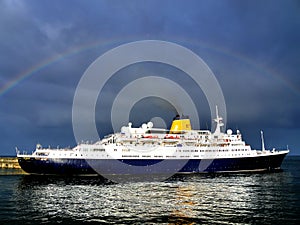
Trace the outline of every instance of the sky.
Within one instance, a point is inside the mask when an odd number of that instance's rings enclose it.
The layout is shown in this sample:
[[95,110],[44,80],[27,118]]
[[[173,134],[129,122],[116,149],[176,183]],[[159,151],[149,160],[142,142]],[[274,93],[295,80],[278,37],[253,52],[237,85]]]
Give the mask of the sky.
[[[264,131],[266,148],[290,149],[290,155],[300,155],[300,41],[300,2],[288,0],[249,0],[241,1],[237,0],[154,1],[48,0],[29,0],[25,1],[13,0],[0,0],[0,155],[16,155],[15,147],[22,151],[32,152],[38,142],[44,146],[63,147],[76,145],[72,123],[72,107],[77,85],[87,69],[96,59],[112,49],[124,44],[144,40],[159,40],[174,43],[184,47],[196,54],[207,64],[217,80],[223,93],[226,105],[227,115],[226,127],[231,129],[235,132],[237,128],[242,132],[244,140],[255,149],[261,148],[260,130]],[[110,119],[113,102],[126,85],[144,76],[157,76],[171,80],[180,85],[191,97],[198,111],[201,129],[210,129],[212,120],[208,102],[201,88],[186,74],[177,68],[156,62],[144,62],[126,66],[111,76],[99,94],[95,109],[97,130],[100,138],[113,131]],[[130,120],[136,127],[153,118],[162,118],[168,127],[177,110],[166,99],[152,96],[140,100],[130,109]],[[136,95],[143,95],[143,87],[136,91]]]

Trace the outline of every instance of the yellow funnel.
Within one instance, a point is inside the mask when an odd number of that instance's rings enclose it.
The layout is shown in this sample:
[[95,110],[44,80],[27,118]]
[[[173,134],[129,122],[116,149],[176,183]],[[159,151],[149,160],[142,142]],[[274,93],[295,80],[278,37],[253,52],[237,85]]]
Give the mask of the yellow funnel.
[[170,133],[182,133],[182,131],[189,130],[193,129],[191,128],[191,124],[189,119],[183,118],[185,119],[174,119],[172,123],[171,130],[170,128]]

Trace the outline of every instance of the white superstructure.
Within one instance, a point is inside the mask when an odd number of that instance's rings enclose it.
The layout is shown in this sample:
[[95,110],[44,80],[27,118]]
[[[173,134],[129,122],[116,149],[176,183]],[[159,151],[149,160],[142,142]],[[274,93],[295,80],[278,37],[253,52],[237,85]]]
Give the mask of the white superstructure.
[[[208,130],[194,130],[190,129],[186,130],[182,130],[182,120],[189,124],[189,119],[177,119],[173,121],[172,127],[178,126],[176,130],[172,129],[170,130],[158,128],[153,128],[152,121],[137,128],[133,128],[131,123],[121,128],[121,132],[110,135],[95,143],[82,143],[73,148],[61,148],[57,149],[47,148],[43,148],[38,144],[34,153],[29,156],[34,156],[43,159],[51,158],[56,159],[64,158],[93,159],[183,159],[206,159],[255,157],[263,155],[271,155],[282,154],[284,151],[268,150],[264,150],[264,141],[262,150],[254,150],[242,140],[242,134],[238,129],[234,135],[232,130],[228,129],[226,133],[221,132],[222,122],[222,118],[218,116],[215,120],[217,124],[216,129],[213,133]],[[26,157],[26,155],[18,154],[18,157]],[[286,153],[290,150],[285,150]]]

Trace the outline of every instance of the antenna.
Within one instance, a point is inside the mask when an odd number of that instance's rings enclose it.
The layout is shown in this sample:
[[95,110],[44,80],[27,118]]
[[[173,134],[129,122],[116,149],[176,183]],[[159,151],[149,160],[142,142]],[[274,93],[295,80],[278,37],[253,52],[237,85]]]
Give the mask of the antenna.
[[266,150],[265,149],[265,145],[264,140],[263,132],[261,129],[261,137],[262,147],[262,151]]
[[216,119],[213,120],[217,123],[217,124],[216,128],[214,132],[214,134],[219,134],[221,133],[221,129],[220,128],[225,125],[222,123],[222,117],[219,117],[217,104],[216,106]]

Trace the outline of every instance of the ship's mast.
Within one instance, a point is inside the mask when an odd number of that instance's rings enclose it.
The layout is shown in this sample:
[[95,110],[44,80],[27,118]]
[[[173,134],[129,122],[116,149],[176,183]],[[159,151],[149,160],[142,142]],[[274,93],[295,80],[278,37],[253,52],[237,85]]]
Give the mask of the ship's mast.
[[261,131],[261,137],[262,147],[262,151],[265,151],[265,145],[264,140],[263,131]]
[[223,121],[222,123],[223,118],[221,116],[220,118],[218,112],[218,108],[216,105],[216,118],[213,120],[217,123],[216,128],[214,132],[215,135],[217,135],[221,133],[221,127],[224,126]]

